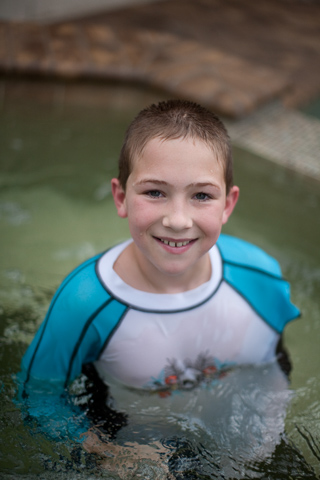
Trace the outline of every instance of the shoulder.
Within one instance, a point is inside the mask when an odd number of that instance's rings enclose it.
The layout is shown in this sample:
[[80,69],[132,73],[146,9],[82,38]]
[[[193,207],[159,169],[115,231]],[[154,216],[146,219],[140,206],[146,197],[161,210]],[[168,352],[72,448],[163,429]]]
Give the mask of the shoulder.
[[263,319],[275,330],[279,333],[283,332],[284,327],[287,323],[300,315],[298,308],[290,302],[290,285],[282,276],[281,270],[278,261],[258,247],[246,241],[227,235],[221,235],[217,243],[222,259],[223,267],[223,277],[226,282],[246,300],[256,312]]
[[97,310],[109,300],[110,296],[101,284],[96,273],[96,264],[101,255],[99,254],[89,259],[81,264],[70,273],[63,281],[57,290],[51,301],[47,314],[42,325],[43,331],[42,337],[49,342],[55,341],[60,337],[64,337],[64,342],[71,342],[82,330]]
[[280,277],[282,276],[280,266],[277,260],[255,245],[244,240],[229,235],[221,234],[218,240],[217,244],[223,261],[228,263],[233,264],[247,268],[255,269],[263,271],[268,274]]
[[23,358],[22,364],[28,379],[31,375],[35,378],[61,380],[66,384],[80,373],[82,364],[96,360],[104,343],[120,320],[125,310],[125,306],[114,300],[101,283],[96,272],[96,265],[102,254],[98,254],[80,265],[67,276],[58,289],[52,300],[45,318],[32,342]]
[[90,293],[94,289],[96,285],[99,280],[96,271],[96,266],[99,259],[101,258],[102,254],[98,254],[82,263],[67,275],[56,292],[56,296],[61,294],[64,290],[72,288],[74,292],[85,293],[85,292]]
[[[58,323],[62,322],[64,317],[69,316],[69,319],[74,319],[78,324],[82,321],[86,323],[88,318],[90,318],[111,302],[113,306],[118,303],[110,291],[102,281],[99,272],[99,262],[109,251],[97,255],[89,259],[81,264],[70,273],[63,281],[53,297],[48,313],[47,318],[51,318],[53,314]],[[72,321],[68,321],[69,326]]]

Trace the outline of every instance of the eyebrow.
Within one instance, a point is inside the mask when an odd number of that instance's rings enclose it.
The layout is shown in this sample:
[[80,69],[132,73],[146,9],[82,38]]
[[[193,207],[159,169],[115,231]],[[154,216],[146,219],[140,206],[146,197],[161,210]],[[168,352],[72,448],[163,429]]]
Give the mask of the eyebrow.
[[136,181],[136,185],[141,185],[149,183],[157,184],[161,185],[165,185],[169,184],[167,182],[154,179],[144,179],[137,182]]
[[[220,186],[212,183],[210,182],[195,182],[188,185],[187,184],[187,188],[192,187],[200,188],[205,187],[212,187],[220,190]],[[142,185],[150,183],[152,184],[159,185],[171,185],[167,182],[150,178],[151,179],[146,178],[148,179],[143,179],[136,183],[136,185]]]

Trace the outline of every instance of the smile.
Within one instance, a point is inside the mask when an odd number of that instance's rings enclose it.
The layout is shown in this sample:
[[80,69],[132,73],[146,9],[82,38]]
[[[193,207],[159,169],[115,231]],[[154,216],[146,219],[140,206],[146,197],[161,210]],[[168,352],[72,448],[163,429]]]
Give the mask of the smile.
[[186,241],[180,241],[178,242],[170,241],[163,239],[160,238],[159,240],[166,245],[170,246],[171,247],[180,247],[188,245],[192,240]]

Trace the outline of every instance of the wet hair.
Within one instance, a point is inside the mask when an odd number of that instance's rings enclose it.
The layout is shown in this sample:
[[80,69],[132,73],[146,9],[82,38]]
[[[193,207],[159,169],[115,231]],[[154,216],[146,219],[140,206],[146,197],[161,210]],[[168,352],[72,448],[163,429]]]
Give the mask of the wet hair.
[[142,110],[131,123],[126,132],[125,139],[120,153],[119,162],[119,173],[118,178],[121,185],[125,191],[127,180],[132,170],[133,161],[142,153],[147,143],[154,138],[158,138],[162,140],[167,140],[191,138],[202,141],[212,150],[217,160],[223,167],[226,186],[226,192],[228,193],[233,184],[233,169],[230,138],[224,125],[220,119],[213,113],[207,109],[193,102],[180,100],[169,100],[154,104]]

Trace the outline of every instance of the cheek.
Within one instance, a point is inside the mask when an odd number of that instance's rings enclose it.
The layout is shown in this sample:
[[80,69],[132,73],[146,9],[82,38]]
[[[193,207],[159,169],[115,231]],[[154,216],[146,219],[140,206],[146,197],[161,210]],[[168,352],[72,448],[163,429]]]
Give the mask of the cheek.
[[151,224],[155,222],[158,217],[157,212],[156,214],[156,209],[147,202],[142,199],[135,199],[131,204],[129,213],[128,217],[130,230],[135,231],[142,230],[146,230]]
[[223,222],[222,221],[223,213],[222,209],[210,209],[210,211],[203,213],[198,219],[197,224],[200,229],[206,234],[206,236],[211,238],[215,242],[220,234]]
[[202,225],[203,229],[210,231],[214,231],[222,222],[222,213],[223,213],[220,208],[211,208],[204,212],[198,217],[198,221],[197,223]]

